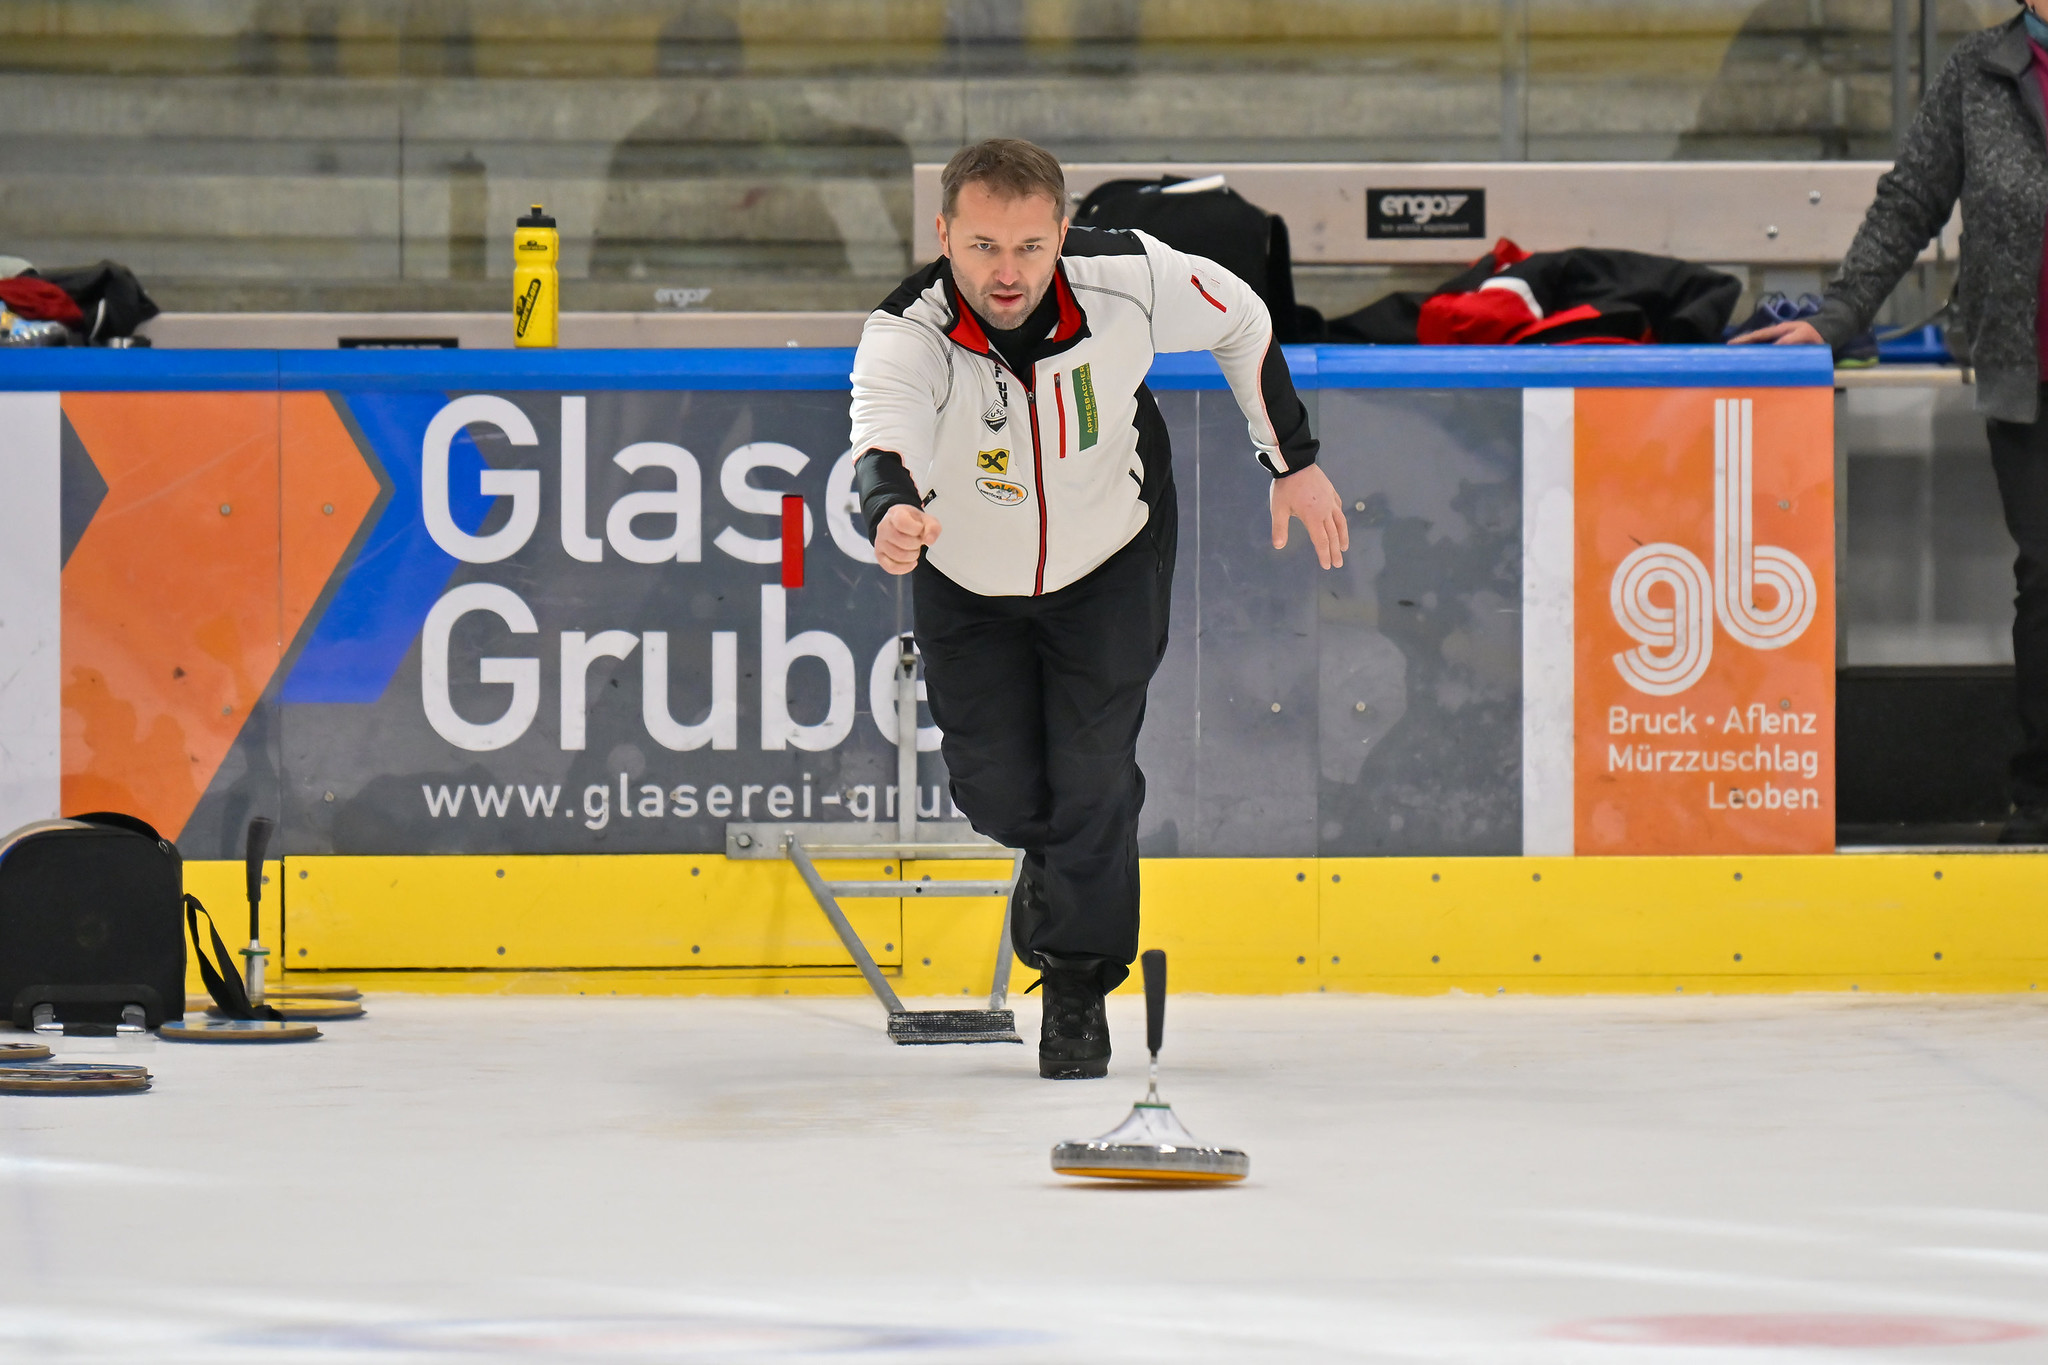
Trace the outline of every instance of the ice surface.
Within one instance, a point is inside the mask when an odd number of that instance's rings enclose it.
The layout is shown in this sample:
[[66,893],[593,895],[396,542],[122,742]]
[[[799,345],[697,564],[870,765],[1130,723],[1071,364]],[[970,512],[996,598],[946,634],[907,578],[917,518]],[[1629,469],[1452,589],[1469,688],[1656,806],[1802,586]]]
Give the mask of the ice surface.
[[[141,1097],[0,1097],[0,1361],[238,1365],[473,1362],[1433,1362],[1510,1365],[1622,1362],[2042,1362],[2048,1319],[2048,1008],[2041,998],[1174,998],[1161,1089],[1200,1137],[1250,1152],[1254,1178],[1241,1186],[1159,1188],[1066,1181],[1045,1168],[1051,1143],[1113,1126],[1145,1088],[1140,1002],[1111,1001],[1118,1057],[1106,1082],[1041,1082],[1030,1047],[892,1047],[871,1001],[373,997],[368,1018],[329,1025],[323,1042],[266,1049],[160,1045],[147,1058],[157,1089]],[[1806,1334],[1863,1345],[1771,1346]],[[1018,1026],[1035,1037],[1037,997],[1024,998]]]

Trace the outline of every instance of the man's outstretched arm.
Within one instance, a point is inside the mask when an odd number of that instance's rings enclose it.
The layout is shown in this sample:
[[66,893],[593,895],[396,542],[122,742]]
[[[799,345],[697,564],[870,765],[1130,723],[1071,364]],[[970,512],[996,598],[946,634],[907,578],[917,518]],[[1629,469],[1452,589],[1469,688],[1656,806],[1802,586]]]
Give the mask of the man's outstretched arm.
[[860,509],[870,540],[874,540],[888,512],[896,506],[922,507],[922,498],[914,481],[897,452],[881,449],[868,449],[856,461],[854,486]]
[[941,530],[939,521],[923,510],[915,485],[895,452],[870,449],[856,464],[856,490],[878,563],[890,574],[906,574],[915,567],[923,547],[935,543]]
[[1153,330],[1156,351],[1211,350],[1243,412],[1260,463],[1275,479],[1270,498],[1275,548],[1286,546],[1289,517],[1302,520],[1324,568],[1340,567],[1348,542],[1348,525],[1339,495],[1316,463],[1320,447],[1310,430],[1307,411],[1293,384],[1264,303],[1248,285],[1210,260],[1178,252],[1148,238],[1146,245],[1154,279]]
[[875,314],[867,322],[853,368],[851,414],[853,446],[862,452],[855,464],[855,488],[864,525],[875,546],[877,560],[889,573],[902,574],[912,570],[923,547],[936,542],[940,524],[923,510],[923,500],[902,452],[915,452],[928,460],[950,373],[942,356],[921,330],[885,314]]

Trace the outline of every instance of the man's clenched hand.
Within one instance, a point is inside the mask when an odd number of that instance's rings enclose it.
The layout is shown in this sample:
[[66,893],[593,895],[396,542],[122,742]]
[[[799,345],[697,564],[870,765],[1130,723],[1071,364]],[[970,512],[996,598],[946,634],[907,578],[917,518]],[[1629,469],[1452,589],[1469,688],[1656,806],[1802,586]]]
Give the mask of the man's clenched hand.
[[1343,566],[1343,552],[1349,549],[1348,524],[1337,492],[1320,468],[1313,465],[1275,480],[1271,488],[1272,543],[1277,550],[1285,547],[1289,537],[1288,517],[1299,519],[1308,531],[1323,569]]
[[899,575],[909,573],[916,565],[922,548],[935,543],[941,532],[940,522],[917,506],[899,504],[890,508],[880,521],[874,541],[877,560],[888,573]]

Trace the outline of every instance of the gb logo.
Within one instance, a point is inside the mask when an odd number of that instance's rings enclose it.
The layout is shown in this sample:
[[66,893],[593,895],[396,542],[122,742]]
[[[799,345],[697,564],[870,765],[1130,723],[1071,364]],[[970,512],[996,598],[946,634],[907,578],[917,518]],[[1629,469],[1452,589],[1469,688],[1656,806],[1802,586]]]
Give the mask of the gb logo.
[[[1755,544],[1753,526],[1753,402],[1747,398],[1715,401],[1714,520],[1713,571],[1685,546],[1664,542],[1641,545],[1620,563],[1610,585],[1610,604],[1618,625],[1639,645],[1612,657],[1618,672],[1634,689],[1650,695],[1672,696],[1690,689],[1705,675],[1713,654],[1715,618],[1735,643],[1757,651],[1784,648],[1800,638],[1814,619],[1818,597],[1812,572],[1799,557],[1780,547]],[[1668,603],[1652,596],[1655,589],[1668,591]]]

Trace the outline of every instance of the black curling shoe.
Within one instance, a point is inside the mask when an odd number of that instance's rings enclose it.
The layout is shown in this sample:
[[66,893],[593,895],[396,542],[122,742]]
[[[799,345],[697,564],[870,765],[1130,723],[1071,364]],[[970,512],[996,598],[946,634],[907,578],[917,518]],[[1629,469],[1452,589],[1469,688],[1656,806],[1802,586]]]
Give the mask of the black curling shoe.
[[1103,991],[1094,972],[1079,972],[1049,968],[1037,983],[1044,987],[1039,1064],[1042,1079],[1077,1079],[1106,1077],[1111,1051]]

